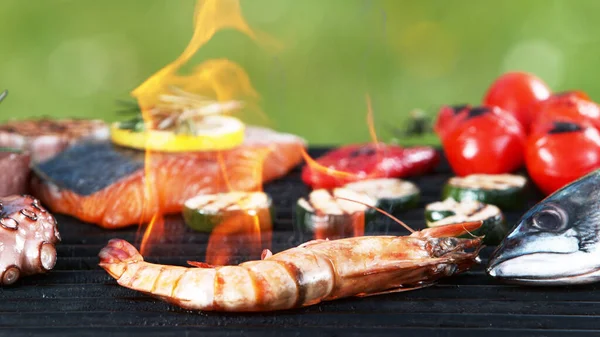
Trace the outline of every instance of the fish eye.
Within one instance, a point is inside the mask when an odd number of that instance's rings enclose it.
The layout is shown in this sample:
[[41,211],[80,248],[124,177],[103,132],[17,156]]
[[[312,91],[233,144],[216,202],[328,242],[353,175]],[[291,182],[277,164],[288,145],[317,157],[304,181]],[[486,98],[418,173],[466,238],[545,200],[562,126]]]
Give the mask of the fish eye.
[[534,215],[533,219],[533,226],[541,230],[555,232],[562,230],[566,226],[567,222],[567,217],[565,213],[560,209],[556,207],[550,207],[540,211]]

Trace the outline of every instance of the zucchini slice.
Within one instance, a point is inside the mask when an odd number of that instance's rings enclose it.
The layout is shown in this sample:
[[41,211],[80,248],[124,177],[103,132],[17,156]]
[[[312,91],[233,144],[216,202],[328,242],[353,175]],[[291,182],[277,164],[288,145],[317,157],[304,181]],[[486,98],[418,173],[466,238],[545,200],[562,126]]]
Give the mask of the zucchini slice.
[[358,192],[366,194],[376,201],[376,206],[394,215],[400,212],[417,207],[420,199],[420,190],[416,185],[408,181],[394,178],[383,178],[379,179],[373,179],[349,183],[343,187]]
[[[467,200],[459,202],[452,198],[448,198],[443,201],[432,203],[426,206],[425,213],[426,223],[428,227],[433,227],[464,222],[483,220],[483,225],[471,234],[478,236],[484,236],[483,240],[486,245],[497,245],[506,235],[508,230],[502,212],[497,206],[486,204],[473,200]],[[471,237],[467,234],[462,237]]]
[[297,203],[296,210],[296,225],[303,231],[314,233],[316,238],[321,239],[331,239],[347,237],[358,235],[362,231],[364,231],[364,226],[371,220],[373,213],[369,212],[369,207],[359,203],[334,198],[339,197],[358,201],[371,206],[375,205],[376,201],[367,195],[359,192],[344,188],[337,188],[332,191],[324,189],[318,189],[313,191],[309,194],[308,199],[300,198]]
[[270,228],[273,209],[271,198],[265,193],[261,192],[232,192],[225,193],[202,195],[189,199],[184,203],[183,216],[187,225],[194,230],[204,232],[210,232],[219,224],[234,216],[239,217],[234,221],[255,221],[253,217],[258,216],[261,229]]
[[526,178],[518,175],[506,174],[490,175],[492,174],[475,174],[462,177],[451,177],[443,189],[442,199],[451,198],[457,201],[475,200],[487,204],[495,205],[502,209],[518,209],[523,207],[525,199],[524,191],[527,182]]

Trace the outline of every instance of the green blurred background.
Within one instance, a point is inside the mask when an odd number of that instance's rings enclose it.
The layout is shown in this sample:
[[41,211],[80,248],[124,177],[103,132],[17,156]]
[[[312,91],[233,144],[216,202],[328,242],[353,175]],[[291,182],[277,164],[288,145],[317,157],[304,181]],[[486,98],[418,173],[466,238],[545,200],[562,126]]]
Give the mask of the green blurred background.
[[[238,32],[221,32],[195,56],[195,64],[210,58],[227,57],[243,66],[262,98],[261,103],[270,120],[267,125],[306,137],[313,144],[334,144],[370,140],[365,121],[367,92],[372,95],[377,131],[382,140],[391,140],[393,128],[404,128],[413,109],[422,109],[431,117],[441,104],[470,102],[476,104],[495,77],[507,70],[523,70],[535,73],[556,90],[577,88],[585,90],[595,99],[600,93],[600,83],[595,77],[600,51],[600,22],[596,17],[600,10],[600,1],[596,0],[316,0],[241,0],[244,14],[251,26],[276,38],[285,46],[278,53],[262,48]],[[0,120],[37,116],[102,118],[108,121],[122,119],[114,100],[127,97],[130,91],[182,52],[191,37],[195,0],[2,0],[0,14],[0,89],[7,88],[11,92],[0,108]],[[401,143],[436,143],[435,136],[400,138]]]

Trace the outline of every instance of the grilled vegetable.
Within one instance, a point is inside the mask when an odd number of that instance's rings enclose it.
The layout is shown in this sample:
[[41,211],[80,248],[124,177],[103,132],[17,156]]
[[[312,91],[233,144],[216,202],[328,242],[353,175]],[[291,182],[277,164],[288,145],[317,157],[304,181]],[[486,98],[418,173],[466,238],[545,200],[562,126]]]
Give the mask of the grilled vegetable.
[[296,208],[296,223],[302,231],[307,231],[315,234],[315,239],[330,239],[363,235],[365,225],[372,217],[374,213],[366,206],[359,203],[336,198],[342,198],[361,202],[371,206],[375,205],[377,202],[367,195],[349,189],[341,188],[335,188],[333,192],[323,189],[314,190],[309,195],[308,199],[302,198],[298,200]]
[[436,120],[433,127],[434,131],[439,137],[441,139],[445,138],[446,135],[454,129],[461,119],[465,118],[465,117],[470,109],[470,105],[464,104],[465,105],[443,106],[441,107]]
[[526,153],[526,164],[528,172],[534,182],[544,193],[549,194],[600,167],[600,132],[593,127],[581,123],[565,122],[553,122],[547,131],[534,134],[529,138]]
[[348,183],[367,179],[384,178],[399,178],[426,173],[430,171],[437,165],[439,158],[437,151],[430,147],[413,147],[405,148],[398,146],[381,143],[377,144],[358,144],[345,146],[327,153],[304,167],[302,173],[302,181],[314,189],[341,187]]
[[358,192],[366,194],[376,201],[376,206],[393,214],[409,209],[417,207],[420,197],[420,191],[416,185],[410,182],[399,179],[389,178],[380,178],[350,183],[344,186],[346,188]]
[[497,245],[504,237],[508,229],[505,224],[504,218],[502,212],[497,206],[485,204],[478,201],[471,200],[458,202],[452,198],[448,198],[443,201],[432,203],[426,206],[425,213],[426,223],[428,227],[436,227],[451,224],[474,221],[483,221],[482,226],[471,234],[477,236],[484,236],[483,243],[490,245]]
[[138,118],[128,121],[114,123],[111,128],[111,138],[114,143],[123,146],[138,149],[147,149],[166,152],[185,152],[204,151],[225,150],[234,148],[242,144],[244,139],[244,124],[239,120],[235,118],[227,116],[208,116],[203,118],[199,121],[189,122],[189,131],[177,133],[171,130],[150,129],[145,127],[143,121]]
[[470,109],[466,118],[461,119],[454,128],[442,139],[442,144],[450,165],[455,173],[460,176],[477,173],[496,174],[509,173],[517,169],[524,163],[524,149],[526,140],[524,131],[520,124],[509,114],[496,107],[477,107]]
[[535,108],[536,112],[536,117],[532,126],[532,133],[536,133],[540,131],[550,122],[559,121],[564,121],[578,123],[589,123],[600,130],[600,106],[589,99],[585,93],[577,91],[572,91],[553,95],[547,99],[538,103]]
[[526,182],[526,178],[518,175],[504,174],[495,175],[481,174],[474,174],[464,177],[454,177],[449,180],[443,189],[442,194],[442,199],[452,198],[458,201],[476,200],[483,203],[495,205],[503,209],[514,209],[519,208],[523,205]]
[[262,192],[231,192],[217,194],[201,195],[190,199],[185,202],[183,212],[183,216],[186,223],[189,227],[197,231],[206,232],[211,232],[215,226],[226,221],[248,221],[253,222],[257,215],[260,224],[270,227],[273,209],[271,198],[266,194]]
[[502,108],[504,112],[513,115],[519,122],[525,130],[529,130],[529,125],[532,120],[532,115],[531,106],[540,101],[549,97],[551,93],[550,89],[542,80],[531,74],[523,72],[510,72],[504,74],[494,81],[488,90],[484,99],[484,104],[488,106],[496,106]]

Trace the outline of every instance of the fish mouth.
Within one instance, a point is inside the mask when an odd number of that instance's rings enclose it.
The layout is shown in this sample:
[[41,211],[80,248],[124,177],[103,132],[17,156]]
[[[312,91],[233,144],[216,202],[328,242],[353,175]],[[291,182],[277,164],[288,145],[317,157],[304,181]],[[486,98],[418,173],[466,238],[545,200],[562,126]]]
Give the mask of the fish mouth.
[[499,280],[509,283],[532,285],[560,285],[583,284],[600,280],[600,266],[585,266],[585,257],[576,256],[582,253],[551,253],[537,253],[518,256],[499,261],[492,261],[486,269],[487,274]]

